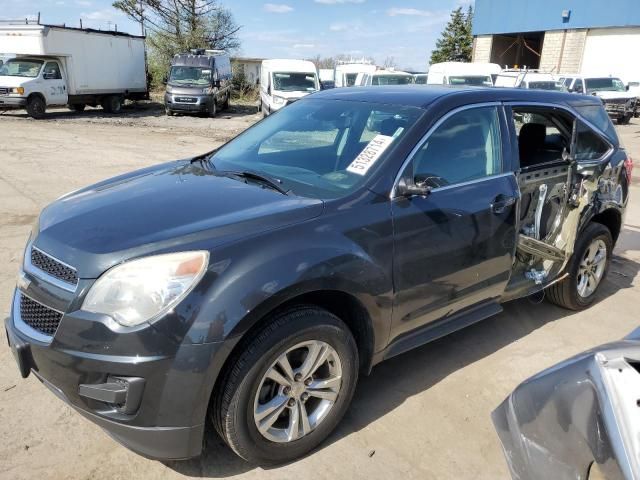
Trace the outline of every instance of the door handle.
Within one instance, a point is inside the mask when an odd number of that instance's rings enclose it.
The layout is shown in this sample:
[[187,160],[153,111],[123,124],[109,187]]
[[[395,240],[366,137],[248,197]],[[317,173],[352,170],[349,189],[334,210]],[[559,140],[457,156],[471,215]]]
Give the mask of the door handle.
[[491,209],[494,214],[500,214],[504,213],[507,209],[516,203],[517,197],[509,196],[501,194],[495,198],[491,204]]

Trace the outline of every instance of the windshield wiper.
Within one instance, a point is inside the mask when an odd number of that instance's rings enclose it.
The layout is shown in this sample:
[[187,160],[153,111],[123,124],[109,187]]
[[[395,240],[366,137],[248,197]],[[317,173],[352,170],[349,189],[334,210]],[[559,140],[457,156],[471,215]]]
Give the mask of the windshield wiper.
[[289,191],[284,189],[281,185],[281,181],[279,179],[271,178],[265,175],[254,171],[245,170],[243,171],[223,171],[223,173],[228,175],[233,176],[254,180],[260,182],[269,187],[283,194],[287,196]]

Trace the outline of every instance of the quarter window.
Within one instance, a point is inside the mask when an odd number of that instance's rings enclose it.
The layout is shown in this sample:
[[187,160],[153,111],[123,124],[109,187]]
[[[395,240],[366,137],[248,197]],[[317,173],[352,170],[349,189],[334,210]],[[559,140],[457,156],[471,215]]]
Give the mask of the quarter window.
[[582,122],[578,121],[576,127],[576,135],[575,158],[578,161],[596,160],[604,156],[609,149],[609,145],[597,134]]
[[502,165],[501,139],[497,107],[479,107],[458,112],[447,119],[434,131],[416,154],[412,162],[413,178],[416,183],[423,183],[434,188],[473,180],[500,173]]

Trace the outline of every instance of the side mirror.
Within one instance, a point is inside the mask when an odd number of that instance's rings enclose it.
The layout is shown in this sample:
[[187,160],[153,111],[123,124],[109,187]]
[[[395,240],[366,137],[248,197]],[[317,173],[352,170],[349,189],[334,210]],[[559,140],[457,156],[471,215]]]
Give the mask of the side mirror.
[[630,87],[629,85],[626,85],[625,89],[626,87],[626,91],[629,91]]
[[397,196],[407,197],[420,196],[425,197],[431,193],[432,188],[423,182],[416,183],[410,180],[405,179],[401,177],[396,188]]
[[270,84],[267,88],[267,94],[270,95],[271,95],[272,91],[271,86]]
[[166,76],[164,76],[162,80],[162,83],[165,85],[167,85],[168,81],[168,77]]

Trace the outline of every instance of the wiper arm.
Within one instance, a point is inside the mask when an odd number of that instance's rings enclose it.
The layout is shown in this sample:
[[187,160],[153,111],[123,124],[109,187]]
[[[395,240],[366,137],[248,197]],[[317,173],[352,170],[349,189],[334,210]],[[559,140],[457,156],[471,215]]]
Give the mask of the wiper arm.
[[283,194],[288,196],[288,190],[285,190],[281,185],[281,180],[271,178],[263,174],[252,171],[246,170],[244,171],[225,171],[224,173],[234,176],[250,179],[258,181]]

